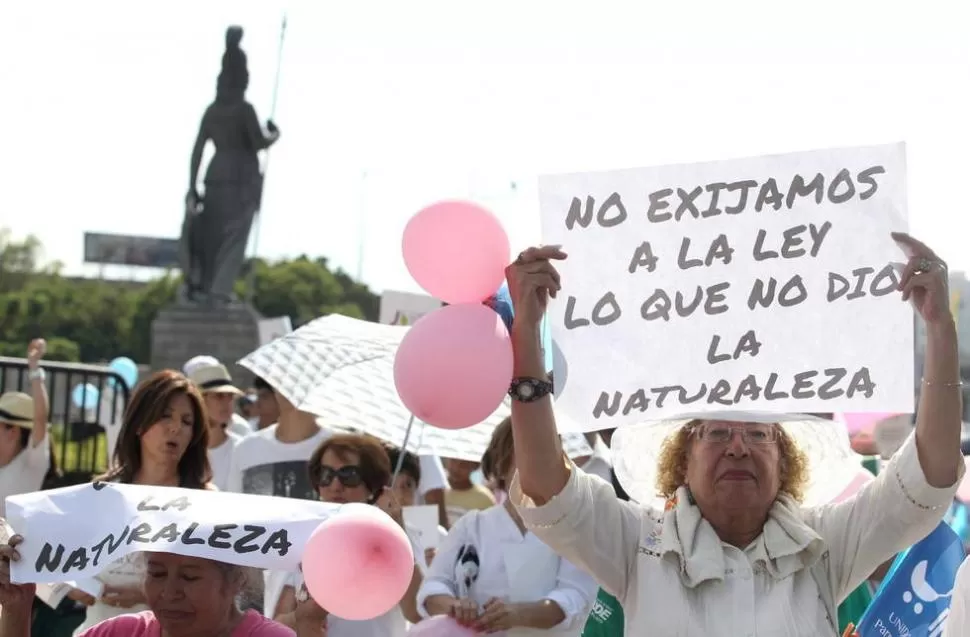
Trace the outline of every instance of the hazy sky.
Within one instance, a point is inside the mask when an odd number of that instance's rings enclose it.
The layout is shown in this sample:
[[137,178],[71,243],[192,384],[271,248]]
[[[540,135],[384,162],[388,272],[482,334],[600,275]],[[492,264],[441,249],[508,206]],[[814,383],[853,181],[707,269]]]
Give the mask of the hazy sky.
[[[81,266],[84,230],[175,237],[180,229],[191,147],[203,109],[212,100],[227,24],[243,25],[252,81],[248,96],[263,120],[269,116],[281,18],[289,14],[276,119],[283,136],[271,155],[258,245],[261,256],[323,255],[354,274],[363,236],[363,279],[374,287],[418,291],[401,261],[400,236],[407,219],[423,205],[448,196],[471,196],[492,207],[505,223],[515,251],[539,239],[535,174],[565,170],[618,168],[905,140],[908,144],[911,228],[960,269],[970,269],[966,199],[970,61],[966,2],[918,2],[667,2],[423,1],[173,1],[161,3],[87,1],[0,3],[0,114],[4,123],[0,225],[41,237],[49,258],[63,260],[72,272],[97,273],[95,266]],[[129,276],[122,270],[107,270],[107,276]]]

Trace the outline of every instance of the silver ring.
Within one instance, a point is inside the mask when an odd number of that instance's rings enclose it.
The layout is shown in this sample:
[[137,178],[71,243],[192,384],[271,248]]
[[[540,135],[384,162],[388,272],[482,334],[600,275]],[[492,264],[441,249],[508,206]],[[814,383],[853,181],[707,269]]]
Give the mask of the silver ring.
[[923,274],[929,271],[934,265],[932,261],[927,258],[923,257],[918,260],[916,268],[913,274]]

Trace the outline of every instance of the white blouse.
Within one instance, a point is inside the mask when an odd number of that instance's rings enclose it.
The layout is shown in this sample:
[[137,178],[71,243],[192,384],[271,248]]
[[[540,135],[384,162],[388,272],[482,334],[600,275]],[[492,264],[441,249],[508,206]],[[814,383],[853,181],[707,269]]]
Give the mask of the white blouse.
[[509,602],[532,602],[546,599],[558,603],[566,619],[548,631],[520,627],[507,632],[509,636],[540,635],[550,632],[563,636],[580,635],[599,588],[593,578],[556,554],[531,533],[522,533],[509,513],[501,504],[482,511],[471,511],[461,518],[443,540],[417,595],[418,610],[424,618],[429,615],[424,603],[429,596],[440,595],[473,599],[481,608],[490,598],[499,598]]
[[540,507],[522,494],[516,474],[510,493],[526,525],[548,545],[590,573],[623,604],[628,635],[731,637],[816,637],[836,634],[835,606],[889,558],[926,536],[939,523],[960,481],[949,488],[934,488],[927,483],[918,460],[915,440],[911,437],[879,476],[846,502],[806,510],[781,497],[772,509],[762,535],[744,550],[722,544],[697,507],[681,498],[671,511],[661,512],[617,499],[611,485],[574,467],[564,490]]

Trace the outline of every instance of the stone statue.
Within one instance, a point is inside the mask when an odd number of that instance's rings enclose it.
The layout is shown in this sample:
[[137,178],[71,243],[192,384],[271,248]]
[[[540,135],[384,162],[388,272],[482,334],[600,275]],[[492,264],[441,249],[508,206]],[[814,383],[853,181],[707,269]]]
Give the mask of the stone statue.
[[[233,287],[243,265],[250,231],[260,206],[263,180],[258,153],[274,144],[279,138],[279,131],[272,120],[267,121],[265,135],[252,105],[244,99],[249,80],[246,55],[240,47],[243,29],[233,25],[226,32],[226,48],[217,82],[216,97],[204,113],[191,157],[190,178],[181,241],[181,262],[185,285],[182,296],[186,301],[225,304],[234,302]],[[196,189],[205,143],[212,141],[217,151],[206,169],[203,194]]]

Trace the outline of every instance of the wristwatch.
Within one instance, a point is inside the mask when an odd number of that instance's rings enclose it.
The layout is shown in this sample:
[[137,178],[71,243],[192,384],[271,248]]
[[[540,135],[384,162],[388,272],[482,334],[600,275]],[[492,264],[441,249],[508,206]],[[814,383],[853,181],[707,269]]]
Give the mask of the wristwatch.
[[46,381],[46,374],[43,368],[37,367],[28,371],[28,379],[32,381],[35,380]]
[[525,377],[519,377],[512,380],[509,390],[509,396],[514,400],[526,403],[535,401],[553,393],[553,385],[551,381]]

